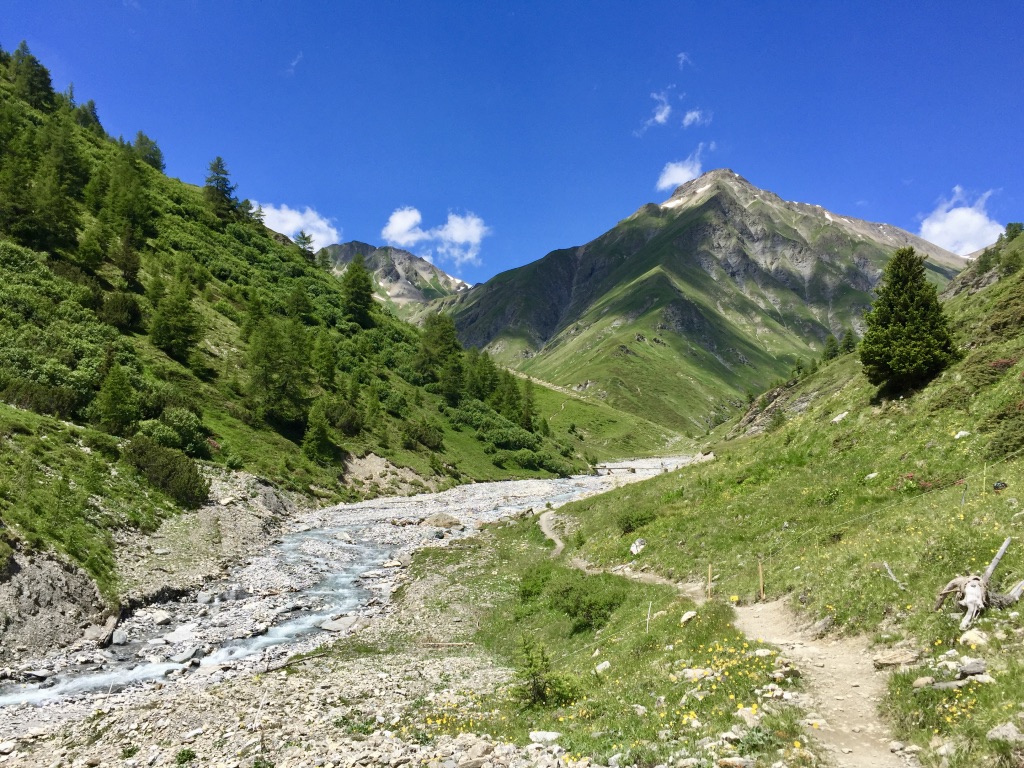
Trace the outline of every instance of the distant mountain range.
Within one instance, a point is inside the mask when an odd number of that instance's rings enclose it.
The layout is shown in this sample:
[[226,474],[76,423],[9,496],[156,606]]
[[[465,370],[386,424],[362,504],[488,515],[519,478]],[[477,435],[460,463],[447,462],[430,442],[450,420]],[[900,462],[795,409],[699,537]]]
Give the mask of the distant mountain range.
[[324,250],[328,253],[335,273],[341,274],[357,254],[363,254],[367,267],[372,273],[377,293],[381,300],[393,306],[399,316],[405,317],[433,300],[453,295],[468,289],[469,284],[444,272],[426,260],[407,251],[389,246],[378,246],[356,241],[327,246]]
[[553,251],[539,260],[438,300],[441,310],[453,314],[463,343],[487,349],[501,362],[557,384],[595,393],[614,406],[693,434],[722,419],[741,405],[747,393],[760,392],[801,360],[818,356],[827,335],[860,328],[885,262],[895,249],[909,245],[926,255],[930,278],[941,288],[967,264],[964,259],[896,227],[838,215],[817,206],[787,201],[756,187],[731,170],[719,168],[679,187],[665,203],[646,205],[589,244]]

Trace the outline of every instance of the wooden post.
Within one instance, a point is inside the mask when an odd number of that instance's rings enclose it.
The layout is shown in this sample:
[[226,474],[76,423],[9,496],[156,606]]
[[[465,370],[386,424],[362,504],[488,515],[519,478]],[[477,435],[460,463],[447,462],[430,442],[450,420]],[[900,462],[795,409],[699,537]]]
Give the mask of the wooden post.
[[759,588],[759,598],[762,602],[765,598],[764,581],[763,561],[759,559],[758,564]]
[[710,562],[708,568],[707,593],[707,599],[710,600],[712,596],[712,565]]
[[646,633],[649,633],[649,628],[650,624],[651,612],[653,603],[652,600],[649,604],[647,615],[646,629]]

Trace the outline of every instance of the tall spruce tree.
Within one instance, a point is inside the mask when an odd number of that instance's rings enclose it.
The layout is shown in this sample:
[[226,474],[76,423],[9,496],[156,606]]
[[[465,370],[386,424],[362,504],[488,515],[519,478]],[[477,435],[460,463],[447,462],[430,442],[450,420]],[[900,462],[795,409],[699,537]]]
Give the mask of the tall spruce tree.
[[341,281],[341,286],[343,309],[347,318],[364,328],[373,327],[373,285],[371,276],[365,265],[364,257],[360,254],[356,254],[342,276]]
[[946,319],[938,300],[936,288],[926,281],[924,259],[908,246],[898,250],[887,263],[874,305],[865,318],[867,329],[860,346],[860,358],[869,382],[899,391],[923,384],[943,370],[957,356]]
[[228,219],[233,218],[237,211],[238,204],[234,194],[237,185],[231,184],[228,170],[224,160],[219,155],[209,165],[209,173],[205,181],[204,196],[219,219]]

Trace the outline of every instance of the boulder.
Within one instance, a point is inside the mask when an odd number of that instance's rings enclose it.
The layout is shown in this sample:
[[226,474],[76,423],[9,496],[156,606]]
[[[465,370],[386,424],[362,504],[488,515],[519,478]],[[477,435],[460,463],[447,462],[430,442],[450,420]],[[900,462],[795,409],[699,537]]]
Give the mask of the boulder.
[[111,615],[103,625],[91,625],[84,631],[84,640],[95,642],[100,647],[107,647],[111,642],[112,635],[118,623],[118,615]]
[[436,513],[429,516],[422,521],[421,525],[448,529],[462,526],[461,520],[447,513]]
[[153,623],[158,626],[162,626],[170,624],[172,620],[172,617],[170,613],[161,609],[153,611],[152,616]]
[[117,629],[112,633],[111,642],[114,645],[121,646],[127,644],[128,640],[128,636],[126,631],[122,629]]
[[697,616],[697,612],[693,610],[685,612],[681,617],[679,622],[680,626],[684,625]]
[[977,629],[970,629],[962,634],[959,639],[959,643],[962,645],[983,647],[989,645],[989,637],[987,633]]

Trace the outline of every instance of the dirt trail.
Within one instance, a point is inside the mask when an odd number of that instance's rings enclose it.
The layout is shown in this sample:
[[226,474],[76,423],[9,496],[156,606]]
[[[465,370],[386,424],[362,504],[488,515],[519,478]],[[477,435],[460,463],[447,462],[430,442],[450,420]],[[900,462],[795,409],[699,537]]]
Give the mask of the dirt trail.
[[[808,710],[808,720],[818,721],[818,728],[813,731],[817,740],[830,754],[831,761],[839,768],[906,768],[919,765],[910,755],[897,756],[888,749],[893,737],[878,713],[878,705],[885,693],[886,675],[874,669],[866,638],[817,639],[800,627],[784,599],[736,608],[736,625],[746,636],[779,646],[799,666],[812,706]],[[700,585],[673,581],[653,573],[633,571],[626,565],[598,569],[578,558],[573,558],[570,565],[588,573],[614,573],[634,580],[671,586],[700,604],[704,602],[704,592]],[[564,549],[554,513],[547,511],[540,516],[539,524],[544,535],[556,544],[551,557],[558,557]]]
[[798,665],[814,708],[808,719],[814,719],[814,713],[825,721],[813,734],[831,754],[831,758],[839,768],[905,768],[918,763],[909,761],[911,756],[899,757],[889,751],[892,737],[878,713],[878,704],[885,693],[886,675],[874,669],[866,638],[816,639],[799,626],[784,599],[771,602],[737,607],[736,626],[746,635],[778,646]]

